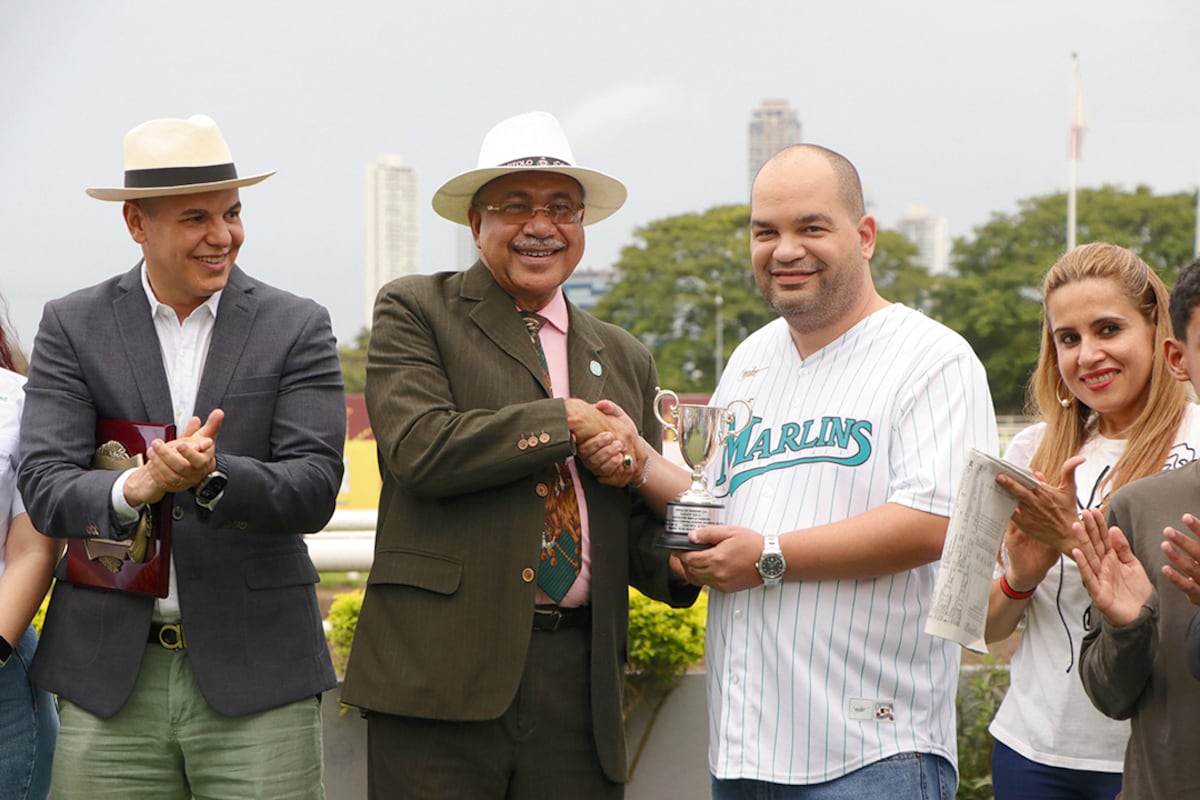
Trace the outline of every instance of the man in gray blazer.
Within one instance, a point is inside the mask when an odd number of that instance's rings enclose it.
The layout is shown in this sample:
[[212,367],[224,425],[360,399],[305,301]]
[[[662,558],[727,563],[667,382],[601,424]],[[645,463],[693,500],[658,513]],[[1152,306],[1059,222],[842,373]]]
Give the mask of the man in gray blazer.
[[[243,238],[239,189],[274,173],[239,178],[229,149],[212,119],[197,117],[148,121],[125,136],[125,187],[87,190],[94,198],[123,201],[123,219],[145,258],[129,272],[47,303],[33,349],[23,419],[20,488],[35,526],[49,536],[116,540],[125,539],[145,506],[173,495],[172,562],[169,595],[162,598],[66,582],[62,563],[31,674],[34,683],[59,695],[62,724],[51,792],[58,800],[322,797],[319,695],[335,685],[314,589],[318,579],[301,534],[321,530],[333,512],[343,469],[344,397],[335,342],[325,308],[252,279],[234,264]],[[177,439],[152,445],[142,465],[124,471],[91,469],[99,419],[175,423]]]
[[[368,710],[368,789],[371,798],[620,798],[627,770],[621,699],[628,621],[628,584],[674,605],[690,605],[698,591],[672,576],[666,551],[653,546],[660,526],[646,506],[627,490],[600,483],[573,460],[574,440],[584,440],[611,423],[593,404],[606,397],[627,410],[649,442],[662,442],[652,409],[657,375],[650,353],[626,331],[598,320],[566,301],[561,288],[583,255],[583,226],[616,212],[626,197],[625,186],[603,173],[577,166],[555,118],[538,112],[507,119],[487,134],[477,168],[448,181],[433,197],[438,214],[472,228],[481,259],[466,271],[402,278],[385,286],[377,301],[368,355],[366,398],[383,474],[375,556],[349,662],[342,701]],[[621,484],[643,471],[647,455],[630,440]]]

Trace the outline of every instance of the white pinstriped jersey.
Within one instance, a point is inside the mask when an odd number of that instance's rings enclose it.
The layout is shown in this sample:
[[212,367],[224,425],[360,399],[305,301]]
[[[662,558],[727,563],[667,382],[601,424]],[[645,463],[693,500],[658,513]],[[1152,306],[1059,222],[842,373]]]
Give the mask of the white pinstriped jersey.
[[[994,413],[983,366],[962,337],[918,312],[896,303],[875,313],[810,357],[801,361],[782,318],[748,336],[731,357],[711,404],[752,399],[754,423],[729,443],[719,463],[709,464],[710,486],[725,505],[725,522],[777,535],[842,520],[890,502],[948,517],[968,447],[996,454],[998,446]],[[708,607],[707,662],[710,703],[710,769],[719,778],[745,778],[785,784],[821,783],[905,750],[938,754],[956,764],[955,701],[960,653],[958,645],[923,633],[936,575],[936,563],[873,580],[795,581],[728,594],[712,592]]]

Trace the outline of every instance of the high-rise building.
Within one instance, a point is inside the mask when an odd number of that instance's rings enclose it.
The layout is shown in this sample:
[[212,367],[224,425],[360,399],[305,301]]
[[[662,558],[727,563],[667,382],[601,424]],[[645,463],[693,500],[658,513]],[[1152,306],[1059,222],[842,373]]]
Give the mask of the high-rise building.
[[932,215],[924,204],[915,204],[910,206],[907,213],[896,221],[895,229],[918,248],[918,256],[915,261],[933,275],[945,274],[948,270],[948,245],[947,222],[945,217]]
[[479,257],[472,230],[469,226],[461,225],[455,225],[455,256],[456,260],[454,264],[443,267],[439,264],[438,269],[468,269]]
[[387,155],[366,167],[366,325],[371,325],[374,302],[379,290],[394,278],[419,273],[419,220],[417,174],[415,168],[404,164],[399,156]]
[[748,187],[752,187],[753,181],[758,171],[765,161],[784,147],[801,142],[801,124],[794,110],[785,99],[764,100],[760,108],[754,110],[749,124],[748,147]]
[[576,269],[563,285],[563,290],[567,298],[579,308],[590,311],[605,294],[610,290],[615,279],[615,272],[610,268],[581,267]]

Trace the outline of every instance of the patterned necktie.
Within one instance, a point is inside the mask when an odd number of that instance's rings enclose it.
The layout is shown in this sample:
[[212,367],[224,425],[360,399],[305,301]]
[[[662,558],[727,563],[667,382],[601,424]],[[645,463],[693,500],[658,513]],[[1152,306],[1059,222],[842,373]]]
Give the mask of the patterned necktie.
[[[556,602],[561,602],[578,576],[581,562],[581,530],[580,511],[570,470],[565,462],[559,462],[551,466],[542,537],[542,544],[538,574],[538,586]],[[554,396],[548,365],[540,339],[540,329],[546,320],[535,313],[522,311],[522,316],[536,351],[543,373],[543,381],[548,392]]]

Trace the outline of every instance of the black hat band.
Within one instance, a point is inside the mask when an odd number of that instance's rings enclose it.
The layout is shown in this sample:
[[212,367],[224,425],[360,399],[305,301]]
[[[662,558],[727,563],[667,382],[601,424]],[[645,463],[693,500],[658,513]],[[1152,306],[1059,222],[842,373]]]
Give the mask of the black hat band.
[[125,188],[132,189],[153,188],[205,184],[238,179],[235,164],[231,163],[191,167],[171,167],[129,170],[125,171]]

